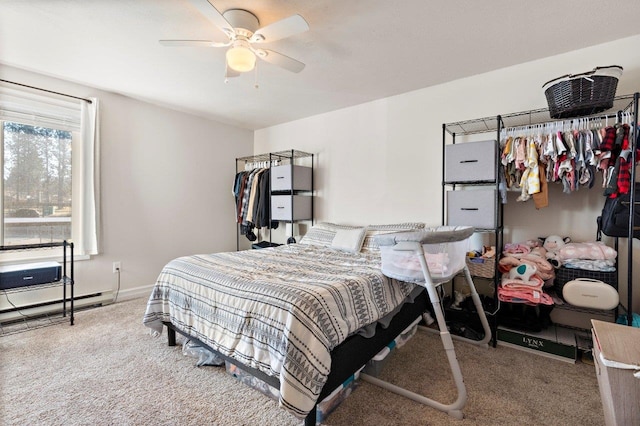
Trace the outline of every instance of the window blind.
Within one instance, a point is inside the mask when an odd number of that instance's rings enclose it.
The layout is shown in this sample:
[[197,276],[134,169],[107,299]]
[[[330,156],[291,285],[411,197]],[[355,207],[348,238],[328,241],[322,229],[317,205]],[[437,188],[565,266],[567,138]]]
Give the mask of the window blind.
[[49,95],[45,96],[23,89],[18,89],[0,85],[0,120],[11,121],[38,126],[54,128],[62,130],[81,131],[81,101],[73,99],[63,99]]

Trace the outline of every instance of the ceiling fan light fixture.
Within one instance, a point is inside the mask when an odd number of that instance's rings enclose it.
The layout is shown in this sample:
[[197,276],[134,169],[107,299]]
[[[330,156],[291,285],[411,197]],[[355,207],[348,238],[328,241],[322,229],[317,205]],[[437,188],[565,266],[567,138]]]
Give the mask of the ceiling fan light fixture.
[[210,0],[188,0],[202,15],[208,19],[221,31],[226,35],[226,41],[210,40],[160,40],[160,44],[164,46],[211,47],[229,47],[226,52],[225,78],[236,77],[241,74],[257,69],[257,58],[291,72],[298,73],[305,69],[305,64],[297,60],[272,50],[256,48],[253,44],[269,43],[308,31],[309,26],[302,16],[295,14],[262,27],[256,15],[244,9],[230,9],[222,13],[214,7]]
[[252,50],[249,47],[247,42],[236,41],[231,48],[226,51],[226,58],[229,68],[238,72],[247,72],[254,69],[256,60],[256,56]]

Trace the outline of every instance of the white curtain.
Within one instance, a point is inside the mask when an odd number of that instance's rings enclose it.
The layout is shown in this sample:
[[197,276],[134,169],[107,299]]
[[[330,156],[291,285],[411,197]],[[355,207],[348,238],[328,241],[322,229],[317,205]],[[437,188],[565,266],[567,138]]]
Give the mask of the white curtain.
[[100,222],[100,139],[99,108],[99,99],[90,97],[91,102],[81,102],[81,143],[74,146],[74,150],[79,148],[79,155],[74,157],[80,160],[79,168],[74,168],[72,176],[74,184],[73,204],[78,207],[74,209],[73,221],[74,249],[78,255],[93,255],[98,254],[100,246],[99,236]]
[[43,94],[36,89],[15,88],[10,85],[0,84],[0,120],[15,121],[22,123],[71,131],[73,135],[72,146],[72,240],[74,244],[75,253],[79,255],[94,255],[99,253],[100,247],[99,231],[100,227],[100,145],[99,100],[91,97],[90,102]]

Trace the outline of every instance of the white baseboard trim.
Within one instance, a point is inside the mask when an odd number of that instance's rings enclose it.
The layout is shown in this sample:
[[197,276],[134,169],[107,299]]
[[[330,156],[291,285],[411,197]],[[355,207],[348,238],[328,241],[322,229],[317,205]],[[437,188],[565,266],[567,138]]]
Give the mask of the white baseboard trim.
[[[24,306],[18,306],[20,311],[12,310],[4,312],[0,312],[0,323],[8,322],[23,318],[26,316],[38,316],[62,311],[62,301],[59,302],[51,301],[44,302],[44,305]],[[79,298],[74,301],[74,309],[77,310],[87,306],[98,305],[105,305],[114,303],[115,291],[109,290],[100,293],[90,297]],[[154,285],[141,286],[129,289],[121,290],[117,296],[117,301],[122,301],[144,297],[149,297]],[[67,309],[71,308],[69,300],[67,303]]]

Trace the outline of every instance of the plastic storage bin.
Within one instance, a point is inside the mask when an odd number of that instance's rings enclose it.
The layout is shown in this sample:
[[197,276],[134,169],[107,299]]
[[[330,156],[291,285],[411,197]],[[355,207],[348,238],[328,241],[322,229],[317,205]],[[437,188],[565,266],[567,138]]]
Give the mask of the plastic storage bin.
[[371,376],[376,377],[380,374],[383,368],[390,358],[389,357],[393,350],[401,347],[413,337],[416,333],[418,324],[422,318],[420,317],[416,319],[416,320],[391,342],[370,360],[365,366],[363,372]]
[[241,382],[250,387],[259,391],[265,395],[275,400],[278,400],[280,396],[280,391],[258,378],[254,376],[232,363],[225,361],[226,371]]
[[329,395],[316,405],[316,424],[320,424],[327,419],[330,414],[356,389],[359,384],[359,378],[362,368],[357,372],[351,376],[341,385],[337,388]]
[[[316,423],[319,424],[326,420],[330,413],[336,409],[351,393],[358,386],[360,374],[364,367],[348,378],[330,394],[317,404],[316,409]],[[280,396],[280,391],[260,379],[253,376],[249,373],[232,363],[225,361],[226,369],[227,373],[231,375],[243,383],[271,398],[271,399],[278,400]]]
[[423,242],[422,247],[431,279],[435,282],[442,282],[447,281],[465,267],[465,261],[470,243],[469,238],[474,232],[474,227],[448,226],[442,226],[425,229],[424,231],[401,234],[394,234],[395,242],[384,241],[384,235],[379,241],[382,263],[381,269],[384,275],[404,281],[418,283],[425,283],[425,278],[421,266],[420,260],[415,250],[404,249],[403,243],[415,241],[418,236],[418,240]]

